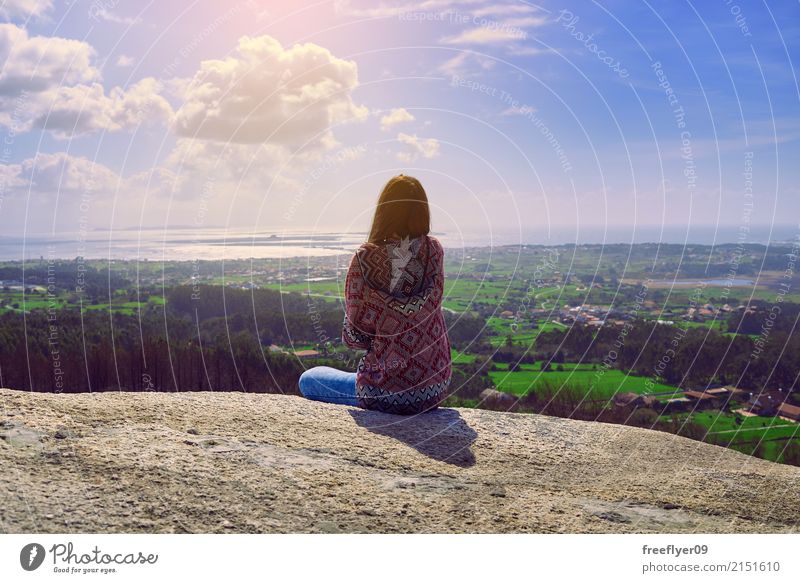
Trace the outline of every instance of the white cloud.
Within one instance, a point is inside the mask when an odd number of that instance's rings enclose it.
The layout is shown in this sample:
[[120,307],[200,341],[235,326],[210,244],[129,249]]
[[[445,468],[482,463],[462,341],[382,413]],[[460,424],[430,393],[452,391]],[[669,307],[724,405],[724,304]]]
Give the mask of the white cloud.
[[[43,55],[45,64],[34,83],[21,84],[22,75],[10,75],[0,81],[5,84],[5,94],[0,93],[0,125],[14,128],[17,133],[42,128],[60,138],[100,131],[118,131],[145,122],[162,122],[174,127],[178,136],[174,149],[161,163],[146,171],[123,177],[107,166],[64,153],[39,154],[20,163],[0,165],[0,189],[17,208],[30,188],[43,205],[62,193],[65,204],[71,192],[97,194],[99,205],[105,194],[116,195],[132,208],[146,200],[148,217],[168,199],[190,206],[207,199],[214,213],[223,213],[232,200],[243,206],[237,217],[248,217],[246,208],[255,208],[271,183],[277,200],[296,190],[309,200],[314,196],[308,188],[309,175],[331,172],[364,154],[365,148],[331,150],[335,142],[330,126],[352,119],[367,119],[370,110],[353,103],[351,92],[358,84],[355,62],[339,59],[320,46],[306,44],[284,49],[271,37],[243,38],[230,58],[203,62],[194,78],[165,80],[183,102],[182,110],[174,113],[159,81],[149,77],[127,87],[105,88],[101,83],[90,45],[55,38],[49,42],[59,48],[63,40],[83,64],[83,74],[72,73],[57,56],[67,53],[44,47],[16,26],[6,26],[7,54],[11,54],[12,69],[22,69],[22,63],[34,63]],[[293,154],[288,146],[311,139],[316,146]],[[28,44],[32,51],[16,55],[17,42]],[[245,137],[236,134],[240,123],[244,123]],[[61,84],[59,74],[67,79]]]
[[160,94],[161,87],[159,82],[152,78],[144,78],[125,90],[115,86],[107,94],[101,84],[65,86],[55,88],[32,97],[27,105],[25,119],[17,121],[16,127],[24,131],[39,128],[51,131],[56,137],[67,138],[98,131],[117,131],[135,127],[141,123],[166,123],[172,117],[172,110],[168,102]]
[[390,111],[390,113],[381,117],[381,130],[389,130],[392,126],[416,120],[414,116],[404,108],[395,108]]
[[531,46],[512,45],[507,48],[507,52],[512,55],[521,56],[537,56],[554,52],[553,49],[543,48]]
[[126,90],[116,87],[107,92],[99,82],[101,72],[94,66],[95,50],[85,42],[55,37],[29,36],[26,30],[12,24],[0,24],[0,59],[6,59],[0,74],[0,124],[21,132],[39,128],[51,131],[58,137],[65,138],[96,131],[115,131],[136,126],[140,121],[155,122],[167,122],[172,114],[170,104],[160,95],[161,85],[153,78],[142,79]]
[[279,144],[287,146],[297,146],[311,140],[316,145],[331,146],[334,142],[330,129],[332,125],[350,120],[364,120],[369,110],[352,102],[351,92],[358,84],[356,63],[336,58],[324,47],[309,43],[285,48],[274,38],[265,35],[258,37],[242,37],[234,55],[223,60],[208,60],[202,62],[199,70],[182,91],[183,104],[175,115],[173,127],[178,135],[226,142]]
[[62,152],[51,154],[41,153],[18,164],[0,165],[0,175],[12,189],[10,193],[25,191],[29,188],[36,193],[38,197],[49,197],[62,194],[89,193],[87,194],[106,193],[114,190],[120,182],[119,176],[108,167],[83,157],[74,157]]
[[475,17],[496,16],[523,15],[529,15],[539,12],[536,7],[525,4],[499,3],[501,4],[493,4],[474,9],[472,13]]
[[536,108],[528,105],[516,106],[512,106],[502,111],[499,115],[506,116],[510,116],[517,115],[526,116],[536,112]]
[[40,153],[17,164],[0,165],[0,189],[11,197],[25,195],[29,188],[40,198],[49,199],[54,195],[87,194],[96,195],[100,201],[117,192],[125,198],[153,197],[180,200],[194,200],[211,193],[226,197],[240,189],[241,196],[261,192],[283,161],[277,153],[279,149],[261,148],[236,144],[230,145],[181,139],[164,162],[147,170],[123,177],[104,165],[83,157],[73,156],[63,152],[53,153]]
[[501,3],[480,6],[471,10],[472,17],[468,22],[476,26],[467,28],[458,34],[441,38],[439,42],[446,45],[486,45],[490,46],[501,45],[507,50],[520,49],[519,41],[524,41],[529,37],[526,29],[539,27],[547,23],[547,18],[541,15],[538,8],[522,4]]
[[527,33],[523,29],[515,27],[501,27],[497,28],[485,27],[479,27],[466,30],[455,36],[445,37],[439,41],[443,44],[451,45],[462,44],[499,44],[523,40],[527,38]]
[[314,149],[292,152],[280,144],[254,144],[222,143],[217,141],[180,138],[161,166],[155,168],[151,176],[149,171],[135,177],[135,184],[148,187],[152,194],[187,200],[195,199],[211,187],[215,193],[235,194],[236,197],[260,201],[274,180],[273,193],[280,197],[288,196],[310,182],[315,182],[323,175],[333,173],[353,162],[362,159],[367,151],[366,145],[345,146],[331,150]]
[[423,139],[419,138],[416,134],[411,135],[400,132],[397,136],[397,140],[412,147],[412,152],[402,152],[398,153],[398,158],[403,161],[410,162],[417,158],[420,155],[425,158],[430,159],[439,155],[440,145],[439,141],[433,138]]
[[215,193],[224,192],[237,192],[244,195],[263,191],[264,184],[268,184],[277,169],[287,164],[289,159],[289,153],[282,146],[267,144],[243,144],[181,138],[164,161],[163,165],[155,169],[156,179],[149,185],[154,194],[167,195],[180,199],[195,199],[212,184]]
[[272,196],[285,197],[298,190],[315,175],[332,172],[336,169],[362,157],[365,150],[364,146],[346,147],[336,150],[309,150],[296,154],[279,144],[252,144],[222,143],[217,141],[180,138],[162,164],[131,177],[128,186],[140,193],[147,191],[149,195],[162,198],[167,197],[180,201],[190,201],[212,196],[223,201],[234,197],[238,200],[261,201],[272,183]]
[[52,8],[52,0],[3,0],[0,6],[0,17],[7,19],[11,19],[17,17],[23,18],[32,17],[39,17]]
[[120,16],[110,11],[104,6],[95,2],[89,7],[89,16],[92,20],[128,25],[128,26],[140,23],[141,19],[138,17],[128,17]]
[[421,0],[417,1],[381,3],[370,2],[370,7],[355,6],[351,0],[334,0],[334,7],[336,12],[356,17],[369,18],[403,17],[414,13],[443,14],[453,11],[453,7],[457,6],[481,3],[485,0]]
[[91,64],[96,51],[86,42],[55,37],[29,36],[26,30],[15,25],[5,23],[0,25],[0,60],[3,64],[0,74],[0,96],[18,95],[22,92],[41,92],[60,85],[94,81],[100,77],[100,72]]
[[21,171],[22,169],[20,164],[0,164],[0,193],[8,193],[26,185],[25,181],[21,176]]
[[[0,185],[9,197],[24,197],[29,189],[36,194],[36,199],[49,200],[55,196],[65,196],[85,194],[96,196],[99,202],[117,193],[125,199],[140,199],[145,196],[157,198],[172,198],[176,200],[195,200],[212,190],[217,194],[236,192],[243,178],[264,181],[263,168],[275,166],[274,160],[250,147],[249,157],[239,146],[229,149],[220,144],[180,140],[164,164],[124,177],[104,165],[86,158],[65,153],[40,153],[17,164],[0,165]],[[253,162],[253,173],[248,177],[244,170],[248,162]]]
[[130,56],[122,54],[123,55],[119,55],[115,63],[119,67],[127,67],[131,66],[135,63],[135,59]]
[[[476,74],[482,74],[491,69],[495,66],[496,61],[486,57],[469,52],[460,52],[437,67],[437,71],[452,77],[455,76],[464,77]],[[477,72],[475,72],[476,67],[471,66],[477,63]]]
[[546,17],[530,16],[523,16],[521,17],[515,17],[507,18],[502,21],[502,25],[508,27],[527,28],[543,26],[547,21]]

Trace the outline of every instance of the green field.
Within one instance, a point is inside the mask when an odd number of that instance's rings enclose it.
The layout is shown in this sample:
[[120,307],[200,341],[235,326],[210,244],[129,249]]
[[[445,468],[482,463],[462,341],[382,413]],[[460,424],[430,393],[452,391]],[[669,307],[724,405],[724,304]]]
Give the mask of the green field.
[[15,311],[19,312],[40,309],[46,310],[51,309],[57,310],[62,309],[78,309],[82,307],[83,311],[109,311],[131,315],[136,313],[140,308],[144,309],[148,306],[163,306],[165,302],[164,296],[152,295],[145,302],[133,301],[128,300],[129,296],[125,290],[117,290],[115,299],[110,303],[88,303],[85,298],[82,305],[76,295],[70,296],[63,293],[50,298],[46,294],[28,293],[23,296],[22,292],[10,292],[0,291],[0,313],[7,311]]
[[323,281],[299,283],[274,284],[264,287],[285,292],[298,292],[303,294],[320,295],[343,298],[344,285],[344,281],[329,280],[331,281]]
[[[709,441],[718,442],[724,441],[739,449],[748,453],[761,441],[765,447],[768,459],[775,461],[779,458],[782,449],[788,440],[800,438],[800,424],[775,417],[747,417],[717,410],[700,412],[675,414],[674,418],[681,422],[687,419],[702,426],[708,430]],[[662,416],[662,420],[669,420],[671,416]]]
[[512,344],[519,346],[528,347],[532,346],[539,334],[555,329],[560,330],[564,330],[568,326],[550,321],[544,322],[537,322],[537,327],[533,328],[528,320],[518,322],[516,331],[513,330],[514,320],[494,316],[487,319],[487,327],[493,335],[489,339],[491,346],[498,347],[506,344],[509,334],[512,338]]
[[[680,392],[678,388],[656,382],[648,391],[647,378],[638,376],[626,375],[621,371],[614,369],[603,370],[599,365],[596,369],[590,364],[562,363],[563,371],[553,370],[542,372],[538,365],[523,364],[517,372],[508,372],[508,365],[498,363],[494,366],[503,370],[490,371],[489,375],[496,386],[500,390],[522,396],[545,382],[557,387],[572,386],[586,391],[589,399],[607,399],[620,392],[631,392],[643,394],[649,392]],[[553,364],[553,369],[560,365]]]
[[474,362],[477,355],[460,352],[454,349],[451,349],[451,358],[453,364],[468,364]]

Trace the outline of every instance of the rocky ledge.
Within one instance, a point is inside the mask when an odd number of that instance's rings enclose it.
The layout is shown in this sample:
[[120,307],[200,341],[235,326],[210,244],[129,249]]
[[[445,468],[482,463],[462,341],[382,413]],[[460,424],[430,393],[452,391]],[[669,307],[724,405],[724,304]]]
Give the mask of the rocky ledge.
[[779,465],[723,448],[645,429],[540,416],[464,409],[443,409],[410,418],[309,401],[293,396],[235,393],[146,393],[40,394],[2,389],[0,401],[0,532],[11,532],[677,532],[797,532],[800,528],[800,468]]

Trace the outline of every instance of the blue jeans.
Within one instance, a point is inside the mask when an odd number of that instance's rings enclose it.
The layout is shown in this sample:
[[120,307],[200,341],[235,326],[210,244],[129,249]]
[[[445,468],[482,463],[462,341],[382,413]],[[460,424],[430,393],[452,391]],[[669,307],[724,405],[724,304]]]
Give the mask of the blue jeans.
[[358,406],[356,395],[356,373],[342,371],[326,366],[319,366],[306,370],[299,378],[299,389],[303,396],[309,399],[331,403]]

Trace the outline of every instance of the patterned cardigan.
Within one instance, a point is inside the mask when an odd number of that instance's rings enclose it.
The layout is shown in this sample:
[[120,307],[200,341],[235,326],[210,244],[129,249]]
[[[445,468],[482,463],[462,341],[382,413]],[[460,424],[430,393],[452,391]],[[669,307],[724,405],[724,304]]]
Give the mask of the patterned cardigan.
[[436,407],[446,398],[451,376],[451,356],[449,339],[441,308],[443,293],[443,248],[438,240],[428,235],[412,239],[390,240],[384,245],[362,244],[352,258],[345,282],[345,315],[342,338],[349,347],[367,350],[358,366],[356,379],[358,403],[363,408],[405,415],[419,413]]

